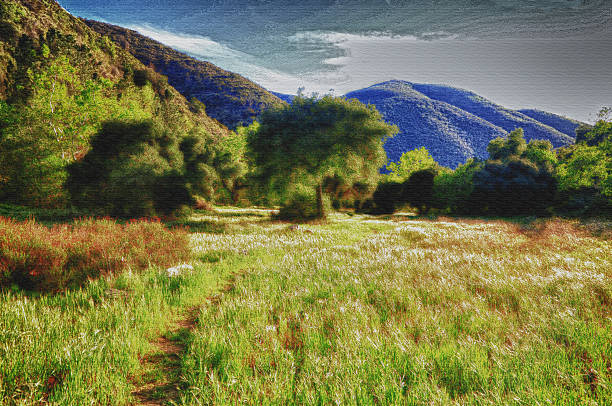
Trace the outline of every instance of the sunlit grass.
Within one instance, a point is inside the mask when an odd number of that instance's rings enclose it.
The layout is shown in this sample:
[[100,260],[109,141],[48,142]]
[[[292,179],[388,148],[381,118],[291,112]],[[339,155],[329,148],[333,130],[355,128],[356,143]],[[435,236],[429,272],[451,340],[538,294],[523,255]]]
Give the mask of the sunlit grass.
[[36,296],[19,291],[4,292],[0,298],[0,405],[27,404],[133,404],[133,388],[163,375],[154,364],[142,364],[142,357],[156,357],[155,338],[170,334],[169,325],[194,306],[203,305],[195,331],[179,331],[187,350],[171,373],[181,382],[178,404],[330,404],[612,404],[612,242],[605,238],[609,225],[582,225],[565,221],[516,222],[445,219],[434,220],[404,216],[376,217],[335,213],[326,224],[293,225],[270,220],[270,210],[222,208],[215,212],[198,212],[188,221],[192,231],[193,271],[186,267],[172,278],[164,268],[105,277],[59,295]]
[[285,225],[251,225],[245,233],[196,236],[196,252],[224,251],[229,255],[250,254],[250,267],[218,304],[204,308],[185,361],[184,374],[190,389],[183,397],[184,403],[369,403],[590,404],[612,403],[611,375],[612,337],[610,318],[612,307],[612,272],[611,243],[584,234],[565,222],[551,222],[532,232],[514,223],[410,220],[401,222],[377,218],[338,216],[327,225],[308,225],[290,232]]

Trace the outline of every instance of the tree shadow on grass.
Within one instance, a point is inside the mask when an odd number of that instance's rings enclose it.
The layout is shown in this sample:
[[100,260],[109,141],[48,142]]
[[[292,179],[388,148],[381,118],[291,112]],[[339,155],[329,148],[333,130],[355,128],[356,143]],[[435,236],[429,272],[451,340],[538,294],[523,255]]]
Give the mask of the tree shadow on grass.
[[195,233],[206,233],[221,234],[226,232],[228,228],[228,224],[223,223],[214,221],[206,220],[184,220],[180,221],[175,221],[166,224],[170,227],[187,227],[190,232]]

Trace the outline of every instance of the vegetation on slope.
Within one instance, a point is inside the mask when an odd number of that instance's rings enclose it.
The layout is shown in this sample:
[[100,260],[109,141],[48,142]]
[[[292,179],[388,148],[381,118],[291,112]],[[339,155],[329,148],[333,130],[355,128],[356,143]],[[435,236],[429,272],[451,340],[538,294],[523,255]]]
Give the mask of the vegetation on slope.
[[454,168],[472,158],[486,159],[487,155],[486,149],[489,142],[518,128],[524,128],[526,140],[538,139],[549,140],[554,147],[566,146],[574,143],[574,138],[518,112],[497,105],[471,92],[446,86],[418,84],[396,80],[382,83],[348,93],[346,98],[356,98],[364,103],[372,103],[378,108],[388,122],[398,125],[400,132],[397,136],[387,141],[385,147],[390,161],[397,162],[403,153],[422,147],[426,148],[440,165]]
[[69,14],[53,0],[6,0],[0,6],[0,21],[3,32],[0,50],[0,200],[42,206],[61,206],[66,204],[69,198],[62,186],[66,177],[65,166],[79,159],[88,151],[90,138],[99,131],[104,121],[151,120],[179,137],[197,128],[201,141],[220,147],[229,130],[197,109],[168,84],[164,77],[147,68],[127,52],[87,27],[83,22]]
[[100,34],[109,38],[133,55],[145,65],[153,67],[156,71],[168,77],[169,83],[188,99],[195,98],[204,103],[207,114],[232,129],[240,125],[248,125],[265,109],[282,106],[284,102],[271,93],[240,75],[226,71],[208,62],[198,60],[155,41],[132,30],[109,24],[90,20],[83,20],[87,25]]

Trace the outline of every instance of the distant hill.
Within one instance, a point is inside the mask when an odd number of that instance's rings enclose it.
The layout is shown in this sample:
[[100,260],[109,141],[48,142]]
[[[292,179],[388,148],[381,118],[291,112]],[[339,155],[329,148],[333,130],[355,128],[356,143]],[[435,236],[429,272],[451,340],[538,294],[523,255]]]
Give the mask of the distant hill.
[[522,109],[517,112],[519,112],[555,129],[573,138],[576,136],[576,128],[583,123],[566,117],[535,109]]
[[410,84],[413,88],[428,97],[437,100],[450,104],[484,119],[495,125],[500,127],[509,132],[520,127],[524,129],[526,140],[537,139],[548,139],[556,147],[563,146],[573,142],[573,138],[559,131],[517,111],[512,110],[496,104],[472,92],[465,90],[443,85],[419,84]]
[[[471,92],[446,86],[418,84],[395,80],[378,84],[345,94],[346,98],[356,98],[362,102],[374,104],[389,123],[398,125],[400,133],[386,142],[385,147],[390,161],[397,161],[403,152],[425,146],[440,164],[453,168],[463,163],[470,157],[487,158],[487,145],[494,138],[505,135],[516,128],[523,127],[527,140],[536,139],[550,140],[554,147],[568,145],[574,142],[574,138],[525,114],[499,106],[486,99]],[[559,125],[563,122],[559,119],[555,124]]]
[[105,23],[89,20],[82,20],[90,27],[100,34],[108,37],[132,54],[146,66],[151,66],[158,72],[168,77],[168,82],[188,99],[194,97],[205,104],[207,114],[232,129],[241,124],[248,124],[259,115],[262,110],[284,104],[282,100],[258,85],[239,75],[222,69],[208,62],[198,60],[129,29]]
[[277,97],[284,101],[288,103],[292,103],[293,99],[297,96],[293,95],[286,94],[275,92],[270,92],[273,94]]
[[385,147],[390,161],[398,161],[404,152],[425,146],[436,160],[443,166],[454,167],[473,156],[484,157],[482,146],[488,145],[489,141],[507,133],[502,129],[487,121],[449,104],[432,99],[413,89],[409,82],[393,81],[379,84],[346,94],[346,98],[355,98],[366,104],[374,104],[388,122],[395,124],[400,128],[400,133],[386,142]]

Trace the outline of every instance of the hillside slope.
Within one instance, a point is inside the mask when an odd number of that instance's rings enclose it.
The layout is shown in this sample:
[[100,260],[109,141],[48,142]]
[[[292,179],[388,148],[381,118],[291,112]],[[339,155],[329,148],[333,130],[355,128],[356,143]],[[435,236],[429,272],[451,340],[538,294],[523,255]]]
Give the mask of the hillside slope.
[[519,112],[505,108],[490,101],[472,92],[465,90],[443,85],[419,84],[410,84],[414,89],[420,92],[429,98],[445,102],[484,119],[495,125],[500,127],[509,132],[519,127],[523,128],[526,140],[539,139],[546,139],[550,141],[554,148],[567,145],[573,142],[573,138],[558,131]]
[[449,104],[431,99],[414,90],[408,82],[390,81],[346,94],[346,98],[355,98],[366,104],[374,104],[388,122],[395,124],[400,128],[400,133],[386,142],[385,148],[390,161],[398,161],[403,152],[425,146],[440,165],[454,167],[474,156],[485,158],[487,144],[493,139],[506,133],[503,129]]
[[551,127],[573,138],[576,136],[576,130],[579,125],[581,125],[581,122],[563,116],[536,109],[521,109],[517,111],[533,119]]
[[[91,29],[79,19],[68,13],[54,0],[3,0],[0,6],[0,88],[0,99],[12,103],[27,103],[32,97],[36,97],[35,83],[37,75],[54,65],[59,59],[65,59],[70,66],[67,73],[75,78],[55,74],[54,78],[59,82],[71,79],[78,80],[81,85],[88,82],[93,85],[103,82],[106,89],[104,97],[120,99],[135,91],[144,91],[147,86],[134,84],[134,77],[142,72],[154,93],[151,97],[157,106],[151,109],[150,114],[173,111],[203,127],[212,134],[223,135],[228,134],[227,128],[205,114],[195,114],[189,102],[172,87],[167,84],[166,78],[150,70],[129,53],[121,49]],[[69,87],[76,88],[77,84],[73,83]]]
[[198,60],[155,41],[132,30],[109,24],[90,20],[83,20],[86,24],[97,32],[110,38],[141,61],[145,66],[152,66],[160,73],[167,76],[169,83],[188,99],[194,97],[205,104],[207,114],[229,127],[234,128],[241,124],[249,124],[262,110],[284,104],[278,97],[240,75],[226,71],[208,62]]
[[105,121],[154,121],[171,134],[194,134],[209,143],[217,144],[231,132],[225,126],[207,115],[168,84],[165,77],[146,67],[128,52],[115,45],[110,39],[103,37],[66,11],[55,0],[1,0],[0,9],[0,200],[31,205],[54,206],[65,204],[67,196],[62,187],[66,175],[65,168],[72,162],[81,158],[89,149],[89,140],[101,127]]
[[403,152],[425,146],[440,164],[453,168],[472,157],[484,158],[488,156],[486,149],[489,142],[496,137],[503,136],[518,127],[524,128],[527,139],[545,139],[551,141],[554,147],[568,145],[574,142],[573,138],[551,127],[541,123],[523,114],[499,106],[471,92],[445,86],[416,84],[404,81],[393,80],[345,94],[346,98],[356,98],[364,103],[374,104],[389,123],[398,125],[400,133],[384,145],[390,161],[397,161]]

